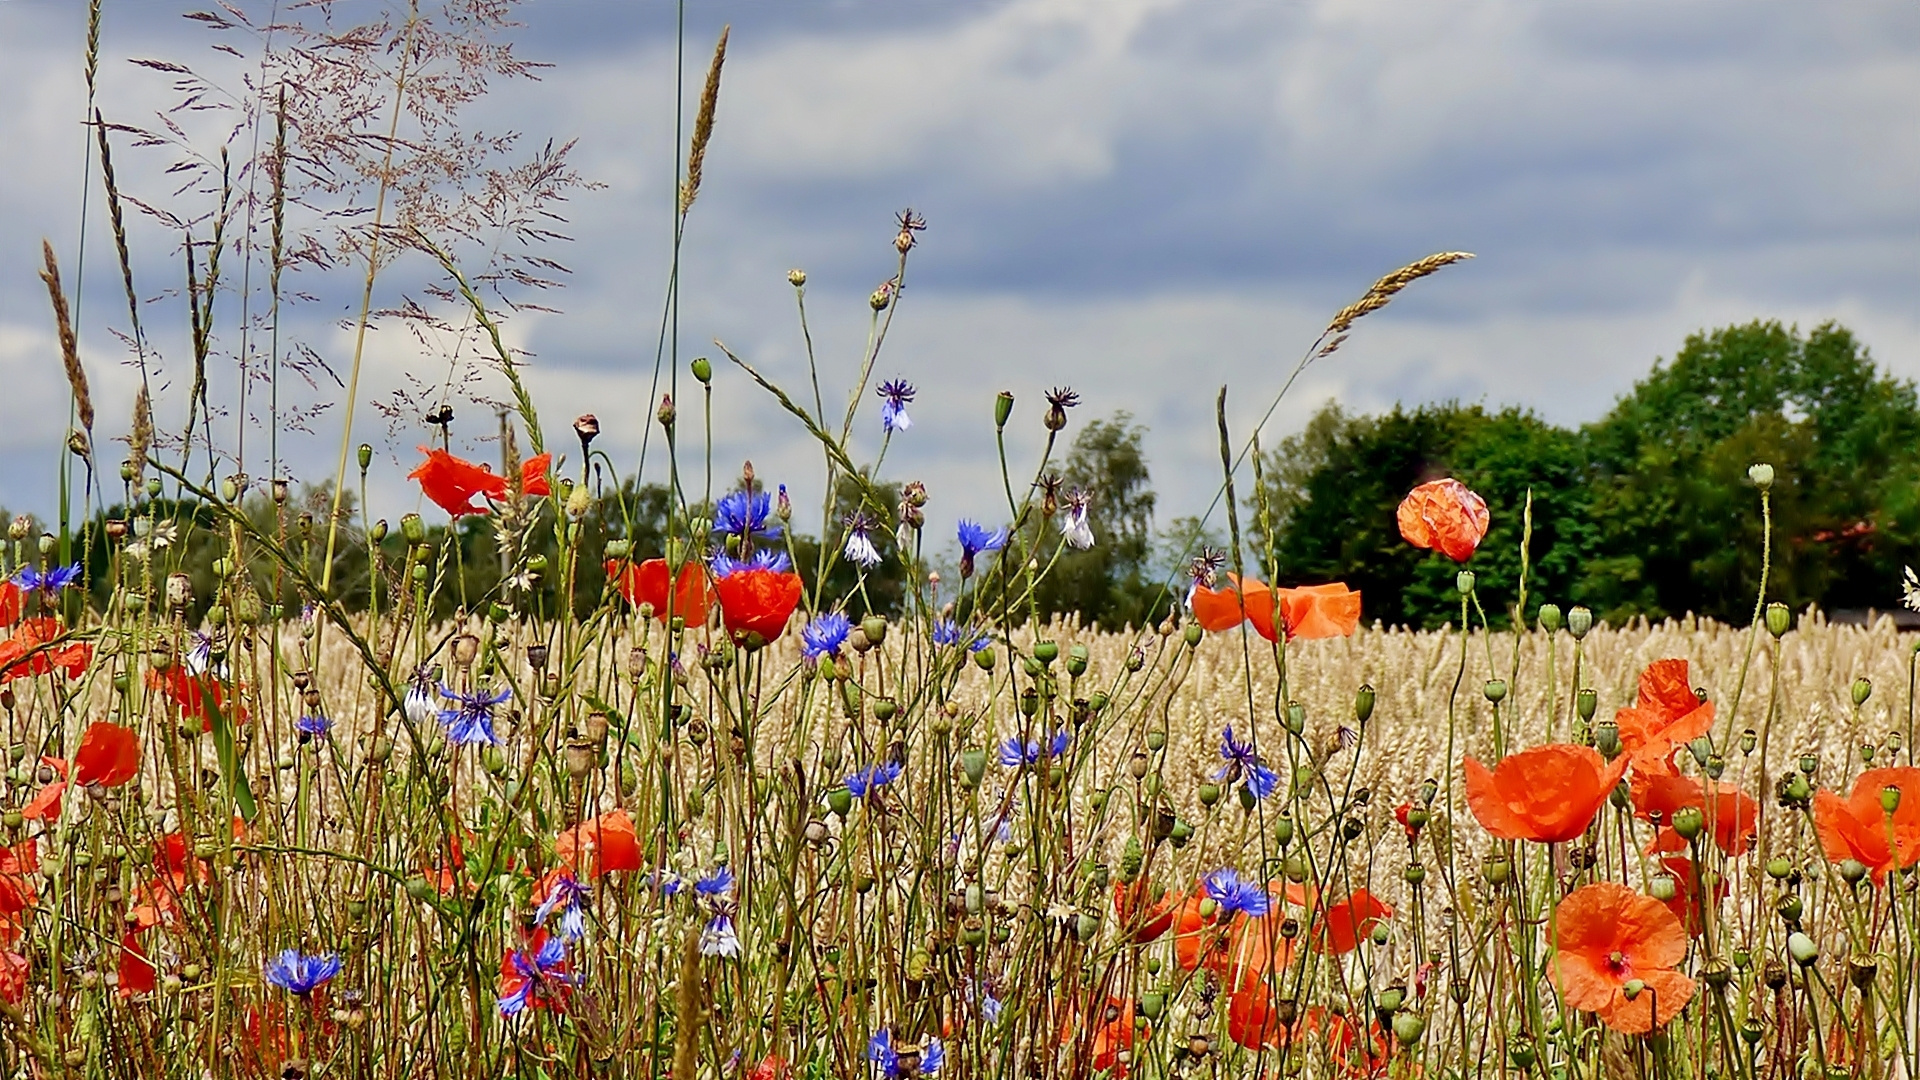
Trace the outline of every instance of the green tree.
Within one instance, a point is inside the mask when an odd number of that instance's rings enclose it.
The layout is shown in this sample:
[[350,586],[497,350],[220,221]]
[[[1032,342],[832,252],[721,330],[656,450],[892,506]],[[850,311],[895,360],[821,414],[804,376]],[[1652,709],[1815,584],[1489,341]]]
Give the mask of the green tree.
[[1060,551],[1036,594],[1042,616],[1075,611],[1084,622],[1111,628],[1140,624],[1168,610],[1163,583],[1149,571],[1153,552],[1152,519],[1156,501],[1143,444],[1147,429],[1124,410],[1107,419],[1092,421],[1076,433],[1059,475],[1060,493],[1082,492],[1090,498],[1087,517],[1095,543],[1084,552],[1061,546],[1064,511],[1058,511],[1045,522],[1039,549],[1045,558]]

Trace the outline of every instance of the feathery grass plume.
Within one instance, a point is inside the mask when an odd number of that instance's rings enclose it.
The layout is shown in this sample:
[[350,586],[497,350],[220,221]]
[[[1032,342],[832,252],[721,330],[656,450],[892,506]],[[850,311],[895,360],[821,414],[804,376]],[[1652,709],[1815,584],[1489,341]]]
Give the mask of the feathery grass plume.
[[722,71],[730,29],[730,25],[723,27],[710,64],[693,131],[687,167],[687,173],[681,189],[680,212],[686,215],[697,196],[702,177],[704,157],[712,132]]
[[78,355],[76,334],[73,327],[67,300],[62,286],[58,264],[50,242],[43,240],[44,267],[40,275],[49,290],[64,365],[82,427],[91,433],[95,414],[88,381]]
[[1326,328],[1326,332],[1339,334],[1347,331],[1356,320],[1387,305],[1392,296],[1411,283],[1454,263],[1475,257],[1471,252],[1438,252],[1418,260],[1380,278],[1360,299],[1340,310]]
[[154,432],[150,397],[147,386],[143,383],[136,395],[129,441],[130,445],[129,461],[132,467],[133,483],[138,483],[143,477]]

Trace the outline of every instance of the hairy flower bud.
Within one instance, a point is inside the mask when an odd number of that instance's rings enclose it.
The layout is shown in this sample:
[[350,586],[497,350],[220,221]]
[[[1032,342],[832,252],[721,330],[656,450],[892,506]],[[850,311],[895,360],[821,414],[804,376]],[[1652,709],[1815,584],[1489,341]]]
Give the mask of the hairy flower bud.
[[674,424],[677,415],[677,411],[671,395],[663,394],[656,415],[659,422],[662,426],[670,431]]

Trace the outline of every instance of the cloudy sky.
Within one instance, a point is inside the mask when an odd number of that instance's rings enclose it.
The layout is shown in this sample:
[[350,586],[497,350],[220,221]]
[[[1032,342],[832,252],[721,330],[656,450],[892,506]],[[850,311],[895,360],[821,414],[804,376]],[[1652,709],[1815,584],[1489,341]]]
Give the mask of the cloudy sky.
[[[1085,396],[1080,421],[1126,409],[1144,424],[1163,519],[1203,509],[1219,483],[1211,407],[1223,383],[1244,431],[1329,316],[1382,273],[1435,250],[1468,249],[1479,258],[1415,285],[1295,387],[1270,429],[1277,439],[1331,397],[1358,411],[1446,399],[1524,406],[1569,425],[1594,418],[1693,329],[1757,317],[1851,325],[1895,373],[1920,377],[1915,271],[1920,245],[1920,9],[1910,3],[1692,2],[1254,0],[696,0],[686,13],[688,111],[719,26],[733,26],[718,121],[684,254],[681,357],[714,354],[714,337],[797,391],[807,384],[788,268],[807,268],[809,312],[829,397],[843,400],[864,344],[867,294],[893,271],[892,214],[908,205],[929,219],[877,375],[916,383],[915,426],[888,449],[885,474],[929,483],[937,522],[997,512],[990,408],[996,390],[1015,392],[1014,452],[1037,448],[1043,391],[1070,384]],[[575,165],[603,186],[574,198],[562,260],[575,271],[553,314],[525,314],[509,324],[549,431],[593,410],[617,459],[634,460],[647,417],[673,203],[674,10],[659,0],[527,0],[517,41],[527,57],[552,63],[539,82],[505,85],[473,118],[488,127],[578,143]],[[83,8],[69,0],[0,0],[0,69],[9,72],[0,148],[0,506],[48,511],[68,407],[36,270],[43,235],[70,261],[78,246],[84,160]],[[178,17],[202,5],[106,0],[100,102],[109,119],[145,124],[170,100],[165,77],[126,61],[150,56],[220,67],[211,36]],[[716,381],[715,458],[816,491],[818,456],[766,395],[723,363]],[[367,408],[406,376],[437,380],[447,365],[391,332],[371,346],[355,437],[380,446],[374,513],[395,518],[418,502],[400,478],[424,432]],[[100,439],[123,432],[135,382],[112,331],[125,320],[95,193],[83,294],[84,353],[101,399]],[[351,356],[347,294],[319,289],[307,336],[339,372]],[[296,478],[331,476],[339,410],[283,447]],[[143,294],[158,295],[178,281],[179,253],[158,230],[137,234]],[[145,309],[177,375],[180,301],[161,296]],[[125,149],[129,186],[164,201],[163,162]],[[491,419],[469,411],[454,430],[477,457]],[[174,383],[159,407],[163,427],[184,421],[184,386]],[[878,418],[867,413],[855,456],[876,453]]]

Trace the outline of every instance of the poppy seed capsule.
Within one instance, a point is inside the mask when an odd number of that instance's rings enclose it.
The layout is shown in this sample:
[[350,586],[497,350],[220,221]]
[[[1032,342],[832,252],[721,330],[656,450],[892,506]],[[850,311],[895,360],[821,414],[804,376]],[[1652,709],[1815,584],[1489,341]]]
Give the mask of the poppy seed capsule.
[[423,518],[417,513],[408,513],[402,517],[401,522],[402,535],[409,544],[420,544],[426,540],[426,529]]
[[1880,795],[1880,803],[1884,812],[1891,817],[1898,809],[1901,802],[1902,792],[1898,786],[1889,785],[1882,788]]
[[1597,710],[1597,692],[1592,688],[1581,688],[1576,697],[1576,707],[1581,720],[1590,722]]
[[1755,487],[1764,492],[1770,489],[1774,481],[1775,476],[1773,467],[1766,463],[1757,463],[1750,466],[1748,470],[1748,477]]
[[1592,612],[1584,606],[1575,606],[1567,612],[1567,630],[1578,640],[1583,639],[1591,629],[1593,624]]
[[1854,679],[1851,688],[1851,697],[1853,704],[1857,707],[1863,705],[1871,695],[1872,687],[1870,680],[1864,677]]
[[1474,592],[1476,580],[1474,572],[1463,569],[1456,574],[1456,588],[1460,595],[1467,596]]
[[1485,684],[1484,691],[1485,696],[1490,703],[1498,704],[1505,698],[1508,688],[1505,680],[1491,679]]
[[994,409],[996,428],[1003,429],[1010,418],[1015,399],[1011,391],[1003,390],[996,397]]
[[1790,609],[1783,603],[1775,602],[1768,605],[1765,611],[1765,621],[1768,632],[1778,641],[1791,627],[1792,618]]
[[1789,935],[1787,943],[1788,952],[1795,962],[1804,967],[1812,965],[1819,959],[1819,949],[1815,942],[1803,932],[1796,931]]
[[1557,632],[1564,624],[1562,611],[1558,605],[1547,603],[1541,605],[1537,613],[1537,623],[1540,628],[1550,633]]
[[1374,709],[1376,701],[1376,690],[1369,684],[1364,684],[1356,690],[1354,713],[1357,723],[1364,725],[1369,721]]

